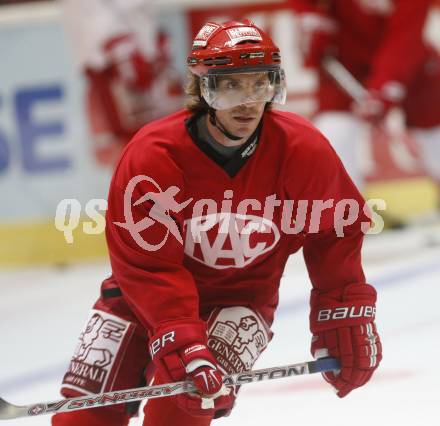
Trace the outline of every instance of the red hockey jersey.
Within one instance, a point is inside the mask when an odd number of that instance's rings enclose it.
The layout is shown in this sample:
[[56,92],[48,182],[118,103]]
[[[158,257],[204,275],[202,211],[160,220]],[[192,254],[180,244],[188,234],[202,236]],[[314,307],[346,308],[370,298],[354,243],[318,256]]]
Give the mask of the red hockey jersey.
[[[141,322],[150,330],[165,321],[181,318],[197,318],[217,306],[244,305],[260,311],[270,323],[278,301],[278,287],[288,256],[302,248],[313,287],[320,290],[342,287],[351,283],[365,283],[360,254],[363,232],[370,222],[363,210],[363,200],[327,140],[307,121],[291,113],[270,111],[264,113],[258,139],[251,139],[230,159],[221,159],[191,131],[194,118],[185,110],[144,127],[127,146],[115,171],[109,191],[106,233],[113,274],[106,284],[117,285]],[[359,205],[359,213],[343,231],[344,237],[338,237],[334,218],[346,214],[342,199]],[[325,201],[325,208],[321,213],[313,208]]]

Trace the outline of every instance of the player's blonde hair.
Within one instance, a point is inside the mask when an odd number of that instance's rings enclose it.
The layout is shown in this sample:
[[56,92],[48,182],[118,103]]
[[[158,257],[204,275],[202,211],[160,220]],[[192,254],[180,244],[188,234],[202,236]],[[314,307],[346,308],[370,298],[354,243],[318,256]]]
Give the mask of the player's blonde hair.
[[186,98],[184,106],[191,112],[196,113],[203,111],[208,111],[209,106],[203,98],[201,94],[200,85],[200,77],[188,71],[187,83],[185,87],[185,92]]
[[[187,83],[185,87],[185,91],[186,99],[184,105],[186,109],[193,113],[197,113],[203,111],[208,112],[209,106],[203,98],[201,94],[200,85],[200,77],[188,71]],[[272,102],[267,102],[264,110],[268,110],[272,108]]]

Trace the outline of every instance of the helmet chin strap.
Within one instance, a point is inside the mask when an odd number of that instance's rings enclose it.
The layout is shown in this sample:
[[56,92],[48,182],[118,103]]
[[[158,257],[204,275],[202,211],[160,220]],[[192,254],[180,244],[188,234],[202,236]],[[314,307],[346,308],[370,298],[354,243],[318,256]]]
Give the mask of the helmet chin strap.
[[208,109],[209,119],[211,124],[219,129],[221,133],[222,133],[228,138],[235,141],[242,139],[242,137],[237,136],[230,133],[218,119],[216,116],[215,111],[212,107]]

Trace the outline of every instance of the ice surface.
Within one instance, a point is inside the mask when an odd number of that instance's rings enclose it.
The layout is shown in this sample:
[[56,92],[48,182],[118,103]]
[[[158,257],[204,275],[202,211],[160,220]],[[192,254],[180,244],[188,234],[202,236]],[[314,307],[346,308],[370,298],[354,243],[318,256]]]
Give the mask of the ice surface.
[[[294,377],[269,383],[252,384],[243,388],[235,410],[230,417],[214,421],[215,426],[313,425],[370,426],[375,423],[405,426],[420,424],[429,426],[438,424],[439,384],[440,374],[435,360],[440,357],[440,279],[440,246],[431,243],[420,230],[395,232],[367,238],[364,253],[364,264],[368,280],[378,288],[377,322],[384,348],[384,358],[380,368],[369,384],[343,399],[338,399],[327,383],[319,376]],[[1,340],[0,363],[0,396],[18,405],[59,399],[58,386],[75,345],[78,333],[87,316],[88,310],[98,294],[100,281],[109,273],[109,266],[105,263],[56,269],[32,269],[0,273],[0,332]],[[309,359],[308,294],[310,287],[301,254],[290,258],[282,283],[280,305],[273,328],[276,336],[257,364],[259,368],[304,361]],[[4,421],[5,426],[50,425],[49,416]],[[141,425],[141,419],[134,419],[131,425]]]

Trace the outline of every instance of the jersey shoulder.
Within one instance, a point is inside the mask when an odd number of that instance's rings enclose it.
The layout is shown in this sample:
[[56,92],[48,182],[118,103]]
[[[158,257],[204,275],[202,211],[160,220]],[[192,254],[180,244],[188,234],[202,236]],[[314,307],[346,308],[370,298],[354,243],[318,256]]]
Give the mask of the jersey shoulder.
[[189,111],[183,110],[158,120],[149,123],[140,129],[125,148],[115,170],[114,176],[114,180],[120,186],[124,186],[133,176],[142,175],[146,175],[168,186],[174,183],[181,181],[182,172],[176,162],[174,154],[177,145],[181,144],[187,136],[185,125],[185,121],[190,115]]
[[272,119],[279,123],[280,125],[289,127],[290,126],[303,126],[309,128],[314,128],[313,124],[303,116],[287,111],[283,111],[275,109],[268,110],[268,115],[272,117]]
[[191,116],[191,113],[187,110],[180,110],[174,113],[157,120],[152,121],[141,128],[135,135],[130,143],[131,144],[154,144],[154,141],[163,140],[161,141],[168,140],[171,142],[178,140],[180,132],[185,131],[185,120]]
[[276,110],[269,110],[267,123],[269,132],[281,134],[288,150],[289,149],[293,149],[297,152],[302,150],[309,152],[332,149],[326,137],[307,119],[297,114],[289,112]]
[[140,129],[134,136],[125,149],[122,158],[128,156],[146,160],[152,159],[157,160],[172,156],[172,152],[180,142],[181,144],[187,134],[185,124],[185,120],[190,117],[190,113],[186,110],[182,110],[147,124]]

